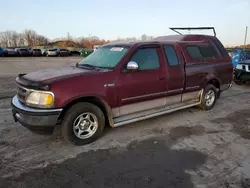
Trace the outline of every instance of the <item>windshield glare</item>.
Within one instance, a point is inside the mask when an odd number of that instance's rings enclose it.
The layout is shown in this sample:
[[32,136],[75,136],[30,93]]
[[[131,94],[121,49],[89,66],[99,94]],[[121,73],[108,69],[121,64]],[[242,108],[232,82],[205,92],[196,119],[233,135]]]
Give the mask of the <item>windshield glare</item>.
[[84,59],[79,63],[80,66],[86,64],[92,65],[96,67],[107,68],[114,68],[119,62],[126,53],[128,50],[128,48],[126,47],[101,47],[96,50]]

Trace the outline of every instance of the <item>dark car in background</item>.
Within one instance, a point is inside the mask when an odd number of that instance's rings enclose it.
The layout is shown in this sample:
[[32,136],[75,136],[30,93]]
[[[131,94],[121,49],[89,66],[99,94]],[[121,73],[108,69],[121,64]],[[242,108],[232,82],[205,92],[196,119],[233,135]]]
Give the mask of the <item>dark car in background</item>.
[[239,62],[234,70],[234,80],[235,84],[240,85],[242,85],[250,82],[250,59],[246,60],[244,60]]
[[18,53],[15,49],[11,48],[6,48],[4,52],[4,56],[12,57],[10,56],[14,57],[12,56],[18,56]]
[[30,51],[29,52],[31,56],[42,56],[42,50],[37,48],[32,48],[28,50]]
[[4,57],[4,53],[6,51],[2,48],[0,48],[0,57]]
[[15,51],[16,51],[18,56],[27,56],[25,57],[30,56],[29,50],[26,48],[16,48]]
[[61,48],[61,50],[59,47],[58,52],[58,56],[69,56],[70,55],[70,51],[66,49]]

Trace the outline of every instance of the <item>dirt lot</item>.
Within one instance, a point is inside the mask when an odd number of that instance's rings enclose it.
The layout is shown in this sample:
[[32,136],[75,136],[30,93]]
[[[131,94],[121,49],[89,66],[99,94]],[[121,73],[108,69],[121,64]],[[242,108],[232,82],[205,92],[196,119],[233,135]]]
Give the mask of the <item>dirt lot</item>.
[[[223,94],[212,111],[204,112],[196,108],[187,109],[178,112],[114,129],[107,128],[103,137],[91,144],[85,146],[77,147],[71,145],[62,140],[58,133],[53,136],[42,136],[33,134],[26,129],[13,121],[10,106],[10,99],[0,100],[0,188],[18,187],[31,188],[40,187],[115,187],[147,187],[160,188],[164,187],[173,188],[177,187],[192,188],[250,188],[250,99],[250,86],[234,86]],[[43,58],[39,65],[37,59],[22,60],[15,59],[6,61],[0,60],[0,67],[1,75],[13,76],[19,72],[26,72],[51,66],[60,66],[69,65],[78,61],[79,59]]]

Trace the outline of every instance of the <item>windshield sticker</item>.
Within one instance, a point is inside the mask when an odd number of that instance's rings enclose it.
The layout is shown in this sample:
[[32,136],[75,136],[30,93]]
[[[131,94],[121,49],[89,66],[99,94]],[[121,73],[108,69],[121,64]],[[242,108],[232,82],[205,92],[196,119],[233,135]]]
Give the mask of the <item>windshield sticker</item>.
[[121,51],[125,48],[119,47],[113,47],[109,50],[112,51]]

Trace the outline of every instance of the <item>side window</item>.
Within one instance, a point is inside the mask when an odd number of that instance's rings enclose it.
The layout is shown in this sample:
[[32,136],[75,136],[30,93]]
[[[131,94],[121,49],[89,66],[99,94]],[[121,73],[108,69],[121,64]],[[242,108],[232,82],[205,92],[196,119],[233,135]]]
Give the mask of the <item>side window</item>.
[[137,50],[130,60],[131,61],[135,61],[139,66],[139,70],[154,70],[159,68],[160,66],[159,58],[158,56],[157,49],[155,48],[144,48],[146,49],[141,49]]
[[200,47],[194,46],[187,46],[186,48],[189,55],[192,60],[202,60],[203,58],[203,57],[199,48]]
[[219,49],[221,53],[225,58],[226,56],[227,58],[228,54],[222,43],[216,38],[212,39],[212,40]]
[[216,56],[214,51],[213,48],[212,48],[208,46],[201,46],[199,47],[202,54],[204,58],[215,58]]
[[167,61],[169,66],[172,66],[179,65],[179,61],[177,56],[176,53],[176,52],[173,46],[169,45],[165,45],[167,46],[164,46],[164,50]]

